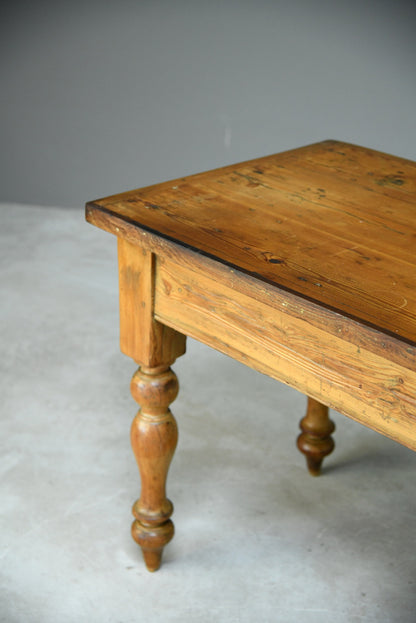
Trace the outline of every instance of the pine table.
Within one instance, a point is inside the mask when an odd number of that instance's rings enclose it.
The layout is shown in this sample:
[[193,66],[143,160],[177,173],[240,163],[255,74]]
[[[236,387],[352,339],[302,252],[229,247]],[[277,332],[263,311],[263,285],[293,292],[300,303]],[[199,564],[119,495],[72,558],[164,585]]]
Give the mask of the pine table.
[[141,477],[141,496],[134,506],[133,536],[142,549],[148,570],[154,571],[160,566],[162,551],[173,535],[172,504],[166,496],[166,478],[177,440],[177,426],[169,407],[177,395],[178,381],[170,365],[185,352],[186,335],[192,337],[304,393],[308,397],[306,416],[301,420],[298,447],[305,454],[310,473],[318,476],[323,458],[333,450],[333,424],[327,415],[330,407],[416,451],[416,163],[358,146],[330,140],[275,155],[268,156],[89,202],[86,207],[86,220],[118,237],[121,350],[140,366],[131,381],[131,393],[141,407],[131,426],[131,438]]

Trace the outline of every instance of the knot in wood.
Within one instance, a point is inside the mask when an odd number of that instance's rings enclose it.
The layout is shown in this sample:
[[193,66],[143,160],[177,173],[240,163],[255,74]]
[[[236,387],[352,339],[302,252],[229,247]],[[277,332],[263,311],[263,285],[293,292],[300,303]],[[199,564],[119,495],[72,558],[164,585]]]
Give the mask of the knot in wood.
[[179,387],[178,381],[176,375],[170,368],[160,371],[160,369],[146,369],[140,368],[133,376],[131,383],[131,392],[134,399],[138,402],[141,407],[142,412],[151,415],[160,415],[166,413],[170,404],[174,401],[177,396]]

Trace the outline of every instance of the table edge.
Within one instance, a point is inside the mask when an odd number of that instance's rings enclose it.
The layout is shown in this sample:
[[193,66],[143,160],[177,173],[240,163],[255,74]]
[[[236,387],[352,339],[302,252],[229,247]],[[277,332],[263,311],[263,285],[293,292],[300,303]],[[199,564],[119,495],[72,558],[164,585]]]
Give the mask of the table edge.
[[141,239],[139,243],[143,244],[143,234],[152,238],[154,247],[156,240],[161,240],[170,245],[187,250],[231,269],[243,275],[251,277],[257,281],[275,289],[286,292],[318,307],[346,318],[396,340],[411,347],[416,347],[416,341],[382,327],[342,310],[296,291],[267,278],[255,272],[250,271],[191,245],[178,240],[168,235],[161,233],[126,216],[122,216],[111,209],[99,205],[94,201],[86,202],[85,211],[85,217],[87,222],[117,236],[133,240]]

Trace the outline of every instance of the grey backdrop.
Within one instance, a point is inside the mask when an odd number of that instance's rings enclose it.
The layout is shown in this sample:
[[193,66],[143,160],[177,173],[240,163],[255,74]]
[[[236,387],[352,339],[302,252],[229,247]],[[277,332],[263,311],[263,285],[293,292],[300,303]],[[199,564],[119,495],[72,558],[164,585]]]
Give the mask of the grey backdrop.
[[415,67],[416,2],[311,0],[273,1],[182,0],[50,2],[12,2],[1,9],[0,29],[1,97],[0,124],[1,130],[0,201],[79,207],[89,199],[328,138],[338,138],[416,159],[416,90]]

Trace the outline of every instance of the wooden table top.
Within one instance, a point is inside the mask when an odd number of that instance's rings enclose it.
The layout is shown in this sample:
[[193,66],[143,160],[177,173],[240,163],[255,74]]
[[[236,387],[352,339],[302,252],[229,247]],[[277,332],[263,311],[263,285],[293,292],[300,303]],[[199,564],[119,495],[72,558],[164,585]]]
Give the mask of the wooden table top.
[[260,280],[292,292],[414,345],[416,338],[416,163],[368,149],[336,141],[326,141],[309,146],[245,162],[93,201],[87,204],[87,219],[94,222],[98,215],[107,230],[117,233],[120,220],[128,226],[151,232],[231,266]]

